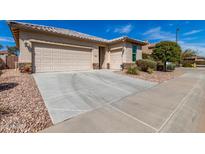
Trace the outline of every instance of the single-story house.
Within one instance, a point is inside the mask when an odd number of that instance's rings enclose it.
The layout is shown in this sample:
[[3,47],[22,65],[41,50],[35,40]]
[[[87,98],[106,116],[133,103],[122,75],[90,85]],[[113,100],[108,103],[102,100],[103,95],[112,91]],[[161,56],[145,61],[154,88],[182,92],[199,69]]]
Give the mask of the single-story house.
[[33,24],[19,22],[13,21],[8,21],[8,25],[9,25],[14,37],[16,44],[19,49],[20,53],[19,58],[19,67],[22,67],[26,64],[31,64],[32,68],[32,72],[43,72],[62,71],[81,70],[104,69],[120,69],[122,64],[128,65],[134,63],[138,59],[142,59],[142,47],[148,43],[143,41],[127,37],[121,37],[110,40],[105,39],[71,30]]

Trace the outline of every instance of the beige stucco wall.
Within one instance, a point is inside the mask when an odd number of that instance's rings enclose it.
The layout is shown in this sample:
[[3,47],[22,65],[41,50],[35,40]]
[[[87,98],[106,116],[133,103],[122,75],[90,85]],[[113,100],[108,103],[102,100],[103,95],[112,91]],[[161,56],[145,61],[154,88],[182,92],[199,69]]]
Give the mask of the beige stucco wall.
[[[92,63],[99,63],[99,48],[98,44],[81,40],[79,40],[62,36],[56,35],[47,34],[38,32],[22,31],[21,29],[19,36],[19,46],[20,52],[19,61],[20,63],[24,63],[31,62],[32,56],[31,56],[33,51],[28,49],[29,48],[25,46],[25,41],[29,41],[30,39],[43,41],[57,43],[69,44],[81,46],[91,47],[92,49]],[[120,42],[122,43],[118,43],[107,46],[105,46],[105,60],[103,64],[103,68],[105,68],[107,67],[107,63],[110,63],[110,51],[111,53],[113,49],[116,50],[123,49],[124,52],[122,52],[122,60],[120,60],[124,63],[132,63],[132,43],[124,42]],[[139,50],[137,52],[137,59],[141,59],[142,57],[142,52],[143,51]]]
[[29,40],[32,39],[49,42],[59,43],[68,44],[83,46],[90,47],[92,48],[92,59],[93,63],[98,63],[98,57],[99,49],[97,45],[93,43],[88,42],[80,40],[73,39],[66,37],[61,36],[53,35],[42,33],[26,31],[20,31],[19,38],[19,47],[20,51],[19,62],[22,63],[31,62],[32,56],[31,57],[32,51],[33,50],[28,51],[30,50],[26,47],[24,42]]
[[[126,43],[125,55],[125,59],[126,63],[132,63],[132,45],[134,44],[130,43]],[[137,49],[139,50],[137,50],[136,60],[141,59],[142,59],[142,50]]]
[[153,50],[153,48],[149,48],[149,45],[145,45],[147,46],[142,46],[142,53],[147,54],[152,54]]
[[[125,63],[132,63],[132,48],[133,44],[128,42],[124,42],[116,44],[113,45],[109,45],[109,47],[112,53],[112,49],[113,49],[117,48],[115,49],[122,47],[122,48],[124,52],[122,54],[122,62]],[[138,48],[137,53],[136,60],[141,59],[142,59],[142,50],[139,50]],[[135,45],[137,45],[136,43]]]

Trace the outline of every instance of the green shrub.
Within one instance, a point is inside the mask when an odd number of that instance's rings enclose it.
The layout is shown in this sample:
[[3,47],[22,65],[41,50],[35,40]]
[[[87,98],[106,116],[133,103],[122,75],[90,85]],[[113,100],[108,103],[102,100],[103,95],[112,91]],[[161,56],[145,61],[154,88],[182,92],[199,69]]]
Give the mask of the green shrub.
[[139,71],[138,67],[128,67],[127,72],[128,74],[139,75]]
[[153,69],[149,68],[148,67],[147,73],[151,74],[155,71]]
[[172,63],[170,63],[166,65],[168,71],[172,71],[175,70],[176,64]]
[[194,63],[190,61],[184,61],[182,65],[184,67],[194,67]]
[[20,68],[20,72],[23,73],[31,73],[32,71],[32,66],[29,62],[28,64],[22,65]]
[[185,63],[184,62],[183,67],[192,67],[192,64],[190,63]]
[[156,70],[157,66],[157,63],[155,61],[147,59],[140,59],[142,60],[137,60],[136,63],[138,67],[139,67],[141,71],[143,71],[147,72],[148,68],[155,70]]

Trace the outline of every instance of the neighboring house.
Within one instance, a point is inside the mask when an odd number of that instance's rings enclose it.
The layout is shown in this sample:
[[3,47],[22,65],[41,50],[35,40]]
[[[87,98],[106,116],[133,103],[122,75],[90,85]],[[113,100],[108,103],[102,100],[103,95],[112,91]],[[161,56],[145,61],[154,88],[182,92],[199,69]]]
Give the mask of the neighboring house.
[[190,56],[192,57],[188,57],[184,58],[185,62],[186,60],[189,61],[200,62],[202,62],[200,61],[205,62],[205,57],[199,56]]
[[104,69],[120,69],[122,64],[132,64],[138,59],[142,59],[142,46],[146,45],[146,42],[127,37],[122,37],[110,40],[105,39],[93,36],[70,30],[39,25],[12,21],[8,21],[8,25],[9,25],[14,37],[16,44],[20,51],[19,60],[19,66],[22,67],[28,63],[32,64],[32,68],[33,72],[43,72],[62,71],[81,70]]
[[8,54],[9,53],[5,50],[1,50],[0,53],[0,69],[5,69],[6,67],[6,57]]
[[142,47],[142,53],[144,54],[151,55],[156,44],[148,44]]
[[10,69],[15,69],[17,66],[18,61],[18,57],[16,55],[10,54],[9,53],[7,50],[3,50],[1,51],[0,52],[0,60],[1,58],[0,63],[0,68],[3,69],[7,68]]
[[186,62],[194,64],[195,63],[197,67],[203,67],[201,66],[205,67],[205,57],[199,56],[190,56],[192,57],[187,57],[182,60],[185,62]]
[[1,50],[0,53],[0,57],[3,61],[6,65],[6,56],[8,55],[8,51],[6,50]]

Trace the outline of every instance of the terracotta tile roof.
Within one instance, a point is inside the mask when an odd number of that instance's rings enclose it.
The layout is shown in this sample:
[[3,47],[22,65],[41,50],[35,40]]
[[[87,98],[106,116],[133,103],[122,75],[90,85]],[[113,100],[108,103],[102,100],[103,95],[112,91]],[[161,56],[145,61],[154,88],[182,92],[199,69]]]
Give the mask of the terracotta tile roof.
[[147,44],[146,42],[139,40],[131,38],[130,38],[126,36],[121,37],[110,40],[109,40],[102,38],[86,34],[72,30],[67,29],[59,28],[48,26],[33,24],[20,22],[14,21],[7,21],[7,22],[13,32],[14,28],[16,32],[17,29],[23,29],[39,31],[52,33],[57,34],[73,37],[80,38],[78,39],[83,39],[97,42],[108,43],[113,43],[119,41],[126,40],[131,41],[137,43],[143,44]]

